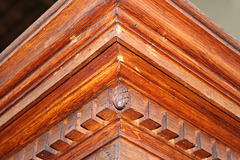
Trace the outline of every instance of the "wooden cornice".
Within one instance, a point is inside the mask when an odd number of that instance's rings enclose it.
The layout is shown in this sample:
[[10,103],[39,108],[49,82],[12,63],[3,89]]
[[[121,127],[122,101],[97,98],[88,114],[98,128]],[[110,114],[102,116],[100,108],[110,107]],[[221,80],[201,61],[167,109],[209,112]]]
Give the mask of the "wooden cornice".
[[[45,159],[82,159],[94,152],[119,138],[124,139],[140,147],[154,155],[159,159],[197,159],[226,159],[230,157],[237,159],[239,155],[235,150],[217,140],[212,136],[186,121],[169,111],[163,106],[156,103],[135,90],[126,87],[120,84],[115,87],[111,87],[102,92],[83,105],[78,107],[78,110],[64,118],[41,135],[36,137],[35,139],[10,157],[13,159],[19,158],[26,159],[34,159],[38,158]],[[121,160],[122,156],[120,153],[119,157]]]
[[110,86],[115,86],[120,83],[127,85],[153,100],[181,118],[225,144],[239,152],[240,134],[240,57],[239,44],[224,33],[218,35],[219,29],[214,24],[208,25],[190,15],[186,3],[176,1],[134,0],[101,0],[77,1],[73,0],[58,2],[18,39],[1,54],[0,78],[0,157],[7,157],[30,141],[47,130],[59,121],[85,103],[98,93]]

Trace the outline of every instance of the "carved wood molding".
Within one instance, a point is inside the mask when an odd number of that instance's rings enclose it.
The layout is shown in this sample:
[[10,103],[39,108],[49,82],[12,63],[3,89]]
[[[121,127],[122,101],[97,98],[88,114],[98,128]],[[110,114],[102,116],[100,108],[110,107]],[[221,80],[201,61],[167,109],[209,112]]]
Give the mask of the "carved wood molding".
[[[174,158],[172,159],[202,159],[206,158],[213,159],[236,159],[240,158],[240,154],[226,145],[220,142],[208,134],[197,127],[182,119],[165,108],[136,91],[128,87],[128,93],[126,87],[122,85],[119,85],[114,88],[105,90],[86,104],[82,106],[76,111],[59,122],[32,142],[13,155],[10,159],[34,159],[38,158],[45,159],[70,159],[74,158],[81,159],[87,156],[99,148],[110,142],[118,137],[124,138],[154,154],[164,159]],[[120,88],[125,88],[125,94],[129,93],[129,101],[122,110],[116,109],[114,103],[118,103],[118,100],[113,100],[115,96],[114,92]],[[81,151],[78,155],[74,153]],[[169,149],[171,146],[174,150]]]
[[[116,86],[119,82],[136,90],[162,106],[166,111],[159,117],[168,117],[172,114],[179,118],[184,123],[178,124],[184,129],[190,127],[189,123],[195,126],[196,133],[195,137],[213,137],[220,142],[213,143],[216,149],[223,143],[240,152],[240,98],[239,45],[224,34],[214,34],[220,31],[212,24],[202,23],[202,20],[195,19],[185,11],[190,10],[184,2],[173,1],[115,0],[98,0],[80,1],[74,0],[70,1],[59,2],[7,49],[1,54],[0,71],[0,148],[0,157],[7,157],[44,132],[85,103],[89,99],[108,87]],[[146,115],[145,110],[137,107],[137,111],[126,105],[132,103],[132,99],[128,100],[128,95],[124,94],[120,98],[118,93],[126,93],[125,89],[115,91],[114,105],[120,110],[111,113],[120,113],[132,125],[145,132],[145,128],[152,130],[161,125],[162,130],[165,126],[165,122],[152,120],[150,115]],[[179,139],[183,134],[167,128],[155,134],[151,131],[147,133],[154,137],[161,136],[167,139],[178,137],[178,142],[173,142],[186,149],[198,144],[189,139]],[[96,128],[106,126],[98,122],[95,113],[90,116],[93,120],[88,121],[82,125],[93,133]],[[73,145],[61,133],[62,141],[52,146],[59,149]],[[195,150],[190,152],[203,157],[210,154],[215,157],[215,152],[200,147],[200,151]],[[97,115],[108,121],[112,120],[110,111],[108,108]],[[62,122],[58,127],[62,128],[66,122]],[[115,103],[119,99],[123,100],[119,103]],[[51,133],[50,129],[45,138]],[[169,140],[167,144],[174,140]]]

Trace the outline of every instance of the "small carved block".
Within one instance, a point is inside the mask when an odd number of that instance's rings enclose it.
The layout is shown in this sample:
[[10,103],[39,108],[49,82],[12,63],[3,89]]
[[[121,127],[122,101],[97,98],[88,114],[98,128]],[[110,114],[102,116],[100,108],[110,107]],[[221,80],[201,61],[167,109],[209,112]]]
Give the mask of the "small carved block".
[[227,146],[220,142],[216,140],[215,141],[213,147],[213,156],[214,160],[223,160],[227,159],[227,148],[228,150]]
[[197,134],[196,144],[195,151],[193,153],[195,156],[201,159],[207,158],[211,156],[212,146],[211,141],[211,137],[206,133],[202,131],[198,131]]
[[35,157],[36,151],[36,141],[33,142],[29,144],[23,149],[24,151],[24,158],[22,159],[27,160],[34,160],[37,158]]
[[45,133],[37,139],[37,148],[36,155],[39,159],[40,158],[44,160],[47,160],[55,156],[56,151],[50,147],[49,142],[49,132],[47,132]]
[[119,85],[113,89],[113,103],[116,108],[116,109],[120,110],[123,109],[128,102],[129,100],[129,95],[127,87],[126,87],[122,85]]
[[162,125],[160,129],[160,132],[157,134],[163,137],[168,140],[174,139],[174,138],[178,137],[179,129],[180,125],[179,127],[180,118],[179,118],[175,115],[173,113],[166,111],[164,111],[160,114],[162,114]]
[[53,127],[51,128],[50,133],[51,133],[50,138],[50,147],[51,147],[59,151],[63,151],[64,150],[68,147],[70,146],[67,141],[67,140],[64,135],[65,133],[65,123],[62,121],[60,122]]
[[137,92],[133,90],[131,90],[130,102],[129,103],[128,108],[126,108],[121,115],[125,117],[130,120],[135,120],[141,118],[146,112],[146,106],[144,106],[144,96]]
[[141,120],[140,125],[145,127],[149,129],[149,130],[153,130],[158,128],[162,125],[160,124],[161,122],[161,115],[160,117],[161,109],[162,109],[161,106],[160,106],[154,102],[153,101],[149,101],[147,105],[147,111],[144,116],[142,122]]
[[[110,90],[106,90],[97,97],[97,116],[103,119],[103,120],[107,120],[108,121],[112,120],[117,117],[117,113],[113,110],[115,109],[113,105],[110,100]],[[121,101],[123,101],[122,99]],[[122,102],[121,103],[122,105]]]
[[83,106],[82,111],[81,122],[81,126],[86,129],[91,131],[95,131],[102,127],[101,120],[97,117],[96,116],[96,105],[94,101],[92,101],[87,104]]
[[230,149],[228,153],[228,160],[240,160],[240,153],[232,149]]
[[180,129],[179,136],[180,137],[176,138],[175,143],[177,145],[185,150],[192,148],[195,146],[196,136],[195,132],[196,128],[192,125],[186,121],[182,121],[182,123],[180,123]]
[[78,111],[70,115],[67,119],[66,129],[65,133],[65,137],[66,137],[71,140],[75,141],[79,141],[86,137],[86,136],[89,132],[85,129],[80,126],[80,121],[81,115],[82,113]]

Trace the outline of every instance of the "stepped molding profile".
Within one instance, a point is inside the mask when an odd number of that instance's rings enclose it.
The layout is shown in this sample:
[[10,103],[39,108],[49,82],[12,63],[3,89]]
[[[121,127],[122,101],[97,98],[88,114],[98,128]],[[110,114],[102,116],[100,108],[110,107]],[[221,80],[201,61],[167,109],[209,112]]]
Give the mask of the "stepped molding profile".
[[[115,88],[105,90],[86,104],[82,106],[76,111],[59,122],[32,142],[28,144],[23,148],[12,156],[12,159],[34,159],[38,158],[45,159],[72,159],[74,154],[71,152],[76,152],[75,147],[78,148],[77,151],[81,151],[82,154],[75,158],[80,159],[90,155],[93,151],[84,153],[86,149],[84,146],[91,148],[98,149],[120,137],[126,139],[134,144],[138,145],[146,150],[153,152],[155,156],[166,159],[173,158],[178,159],[182,158],[187,159],[203,159],[207,158],[212,159],[229,159],[230,156],[233,159],[237,159],[239,155],[236,151],[220,142],[213,137],[172,113],[168,111],[165,107],[154,102],[133,89],[121,85],[117,85]],[[129,93],[129,102],[125,104],[126,106],[121,110],[115,107],[114,103],[119,103],[114,100],[114,92],[119,89],[125,91],[124,94]],[[159,149],[148,149],[154,141],[156,146],[166,145],[166,149],[173,146],[174,150],[171,156],[165,153],[159,152]],[[90,142],[93,137],[97,138],[97,145]],[[102,136],[108,137],[108,141],[102,142]],[[147,144],[147,147],[142,144]],[[65,153],[66,149],[69,151]]]
[[0,159],[16,159],[20,157],[24,159],[81,159],[104,155],[105,150],[115,148],[116,154],[127,156],[117,147],[135,148],[137,152],[142,149],[145,157],[156,159],[214,159],[239,160],[240,145],[240,46],[238,42],[218,27],[186,0],[90,0],[86,1],[72,0],[60,0],[53,6],[16,40],[0,54]]

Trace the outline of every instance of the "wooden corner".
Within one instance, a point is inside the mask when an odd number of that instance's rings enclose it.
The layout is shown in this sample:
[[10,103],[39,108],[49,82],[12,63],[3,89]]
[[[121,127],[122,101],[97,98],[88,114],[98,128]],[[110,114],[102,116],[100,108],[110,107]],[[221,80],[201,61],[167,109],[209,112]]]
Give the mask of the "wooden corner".
[[238,159],[240,150],[240,82],[239,61],[240,57],[239,44],[204,17],[185,1],[173,0],[166,1],[122,0],[92,0],[86,1],[68,0],[64,2],[59,2],[53,7],[5,51],[1,55],[0,62],[0,159],[19,159],[69,159],[75,156],[80,159],[90,155],[99,149],[112,143],[121,143],[126,147],[136,146],[147,151],[146,156],[162,159]]

